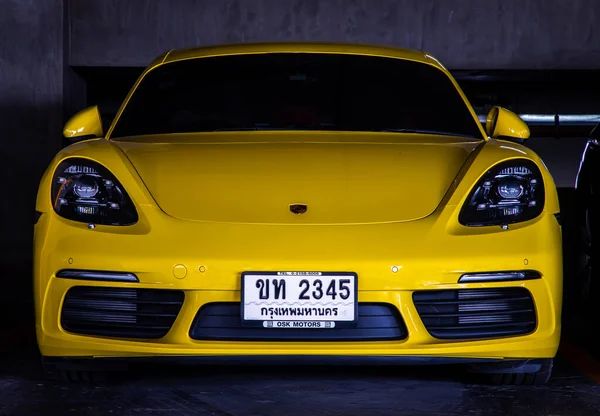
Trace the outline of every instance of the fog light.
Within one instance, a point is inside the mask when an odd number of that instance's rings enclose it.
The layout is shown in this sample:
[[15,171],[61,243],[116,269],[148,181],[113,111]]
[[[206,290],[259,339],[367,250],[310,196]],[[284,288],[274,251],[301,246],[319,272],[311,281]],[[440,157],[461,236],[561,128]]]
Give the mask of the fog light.
[[536,271],[527,270],[525,271],[494,272],[476,273],[470,273],[462,275],[458,280],[458,283],[479,283],[488,282],[511,281],[517,281],[538,279],[541,278],[541,274]]

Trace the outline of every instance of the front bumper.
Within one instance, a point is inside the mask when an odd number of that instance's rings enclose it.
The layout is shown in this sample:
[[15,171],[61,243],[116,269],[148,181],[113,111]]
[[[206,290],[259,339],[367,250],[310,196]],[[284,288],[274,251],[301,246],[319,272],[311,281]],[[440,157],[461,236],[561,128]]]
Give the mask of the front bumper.
[[[35,293],[37,338],[42,355],[58,357],[255,356],[300,356],[409,357],[471,359],[554,358],[559,344],[562,289],[562,272],[560,228],[553,215],[545,213],[535,220],[503,232],[499,227],[473,230],[448,225],[454,212],[451,206],[424,219],[408,223],[335,226],[256,225],[197,223],[177,220],[148,208],[138,224],[132,227],[98,227],[92,230],[49,213],[43,214],[36,226],[35,247]],[[246,270],[352,271],[358,274],[358,302],[390,303],[399,310],[408,331],[408,338],[394,341],[322,342],[194,341],[188,334],[199,307],[209,302],[240,302],[240,274]],[[185,291],[185,301],[168,335],[156,340],[116,339],[72,334],[64,330],[60,323],[61,308],[68,288],[81,285],[138,288],[177,289]],[[525,287],[533,296],[537,317],[537,329],[527,335],[494,339],[465,341],[436,339],[428,333],[413,303],[413,291],[421,290],[515,287]],[[458,279],[463,273],[534,269],[543,274],[541,279],[519,282],[458,284]],[[68,268],[133,272],[139,277],[140,283],[125,283],[84,281],[56,278],[56,272]]]
[[[406,339],[397,341],[353,342],[313,342],[195,341],[190,338],[189,333],[193,319],[201,306],[210,302],[235,302],[240,300],[238,291],[187,291],[184,305],[169,333],[163,338],[156,340],[122,340],[70,334],[61,328],[59,318],[63,296],[70,287],[83,284],[63,279],[53,279],[48,295],[49,301],[44,312],[44,323],[38,328],[38,338],[42,354],[46,356],[112,356],[205,355],[217,356],[260,355],[307,355],[370,356],[406,356],[472,358],[549,358],[555,355],[560,332],[556,321],[549,312],[548,302],[550,297],[543,281],[528,282],[526,286],[536,297],[539,324],[534,333],[524,336],[476,341],[442,341],[431,337],[423,325],[413,304],[411,291],[359,292],[359,302],[389,303],[398,307],[405,321],[409,335]],[[96,286],[109,284],[90,283]]]

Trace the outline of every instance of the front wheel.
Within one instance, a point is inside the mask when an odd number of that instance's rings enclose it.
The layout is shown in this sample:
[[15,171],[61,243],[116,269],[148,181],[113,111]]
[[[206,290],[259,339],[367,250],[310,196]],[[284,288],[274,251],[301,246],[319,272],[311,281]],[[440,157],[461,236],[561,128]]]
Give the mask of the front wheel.
[[531,360],[509,361],[504,361],[497,363],[489,363],[473,365],[467,368],[467,372],[474,377],[474,381],[486,384],[505,385],[542,385],[547,383],[551,378],[553,366],[553,359],[533,359]]
[[590,209],[586,207],[583,217],[583,223],[580,228],[580,258],[578,270],[579,271],[580,295],[584,307],[589,308],[594,302],[594,276],[595,272],[594,263],[594,247],[592,243],[593,239],[592,226],[592,213]]
[[110,372],[123,371],[125,367],[118,365],[106,365],[101,362],[96,362],[92,359],[67,359],[52,357],[45,357],[41,356],[41,368],[43,377],[47,380],[68,383],[94,384],[108,381]]

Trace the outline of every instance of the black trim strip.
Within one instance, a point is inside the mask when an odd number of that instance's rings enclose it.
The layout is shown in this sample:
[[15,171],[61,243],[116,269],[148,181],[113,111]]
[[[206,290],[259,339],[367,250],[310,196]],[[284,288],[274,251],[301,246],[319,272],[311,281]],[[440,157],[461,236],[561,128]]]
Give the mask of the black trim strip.
[[295,355],[286,354],[278,355],[249,355],[216,356],[212,355],[180,356],[128,357],[44,357],[45,361],[60,365],[67,365],[71,366],[82,365],[87,367],[97,365],[99,369],[106,369],[109,364],[126,366],[130,365],[154,363],[154,364],[213,365],[271,366],[290,365],[296,366],[309,365],[324,365],[328,366],[337,365],[369,366],[376,365],[432,365],[455,364],[501,363],[505,360],[490,358],[469,358],[446,356],[407,356],[399,355],[395,356],[387,355],[315,355],[311,354]]
[[336,328],[307,329],[303,328],[269,328],[244,326],[241,321],[240,302],[211,302],[203,305],[198,311],[189,331],[190,338],[201,341],[211,340],[228,341],[259,341],[288,342],[292,341],[305,342],[354,341],[366,342],[371,341],[396,340],[407,339],[408,333],[404,321],[397,308],[393,305],[385,303],[367,303],[359,302],[356,310],[358,314],[357,326],[353,327],[339,328],[336,323]]
[[[519,271],[494,271],[471,273],[465,273],[458,279],[458,283],[477,283],[500,282],[520,281],[540,279],[541,275],[538,271],[532,270],[521,270]],[[502,278],[502,276],[512,276],[515,278]],[[525,275],[523,277],[519,277],[520,273]]]
[[126,272],[102,271],[83,270],[67,269],[63,269],[56,273],[56,277],[61,278],[65,278],[79,280],[104,281],[137,283],[140,281],[135,274]]

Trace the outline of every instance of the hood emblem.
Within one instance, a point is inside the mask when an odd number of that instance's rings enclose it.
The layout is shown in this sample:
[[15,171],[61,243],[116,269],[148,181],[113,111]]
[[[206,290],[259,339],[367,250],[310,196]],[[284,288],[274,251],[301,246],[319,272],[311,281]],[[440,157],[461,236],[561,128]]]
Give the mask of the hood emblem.
[[298,215],[303,214],[307,212],[307,205],[305,204],[291,204],[289,207],[291,212]]

